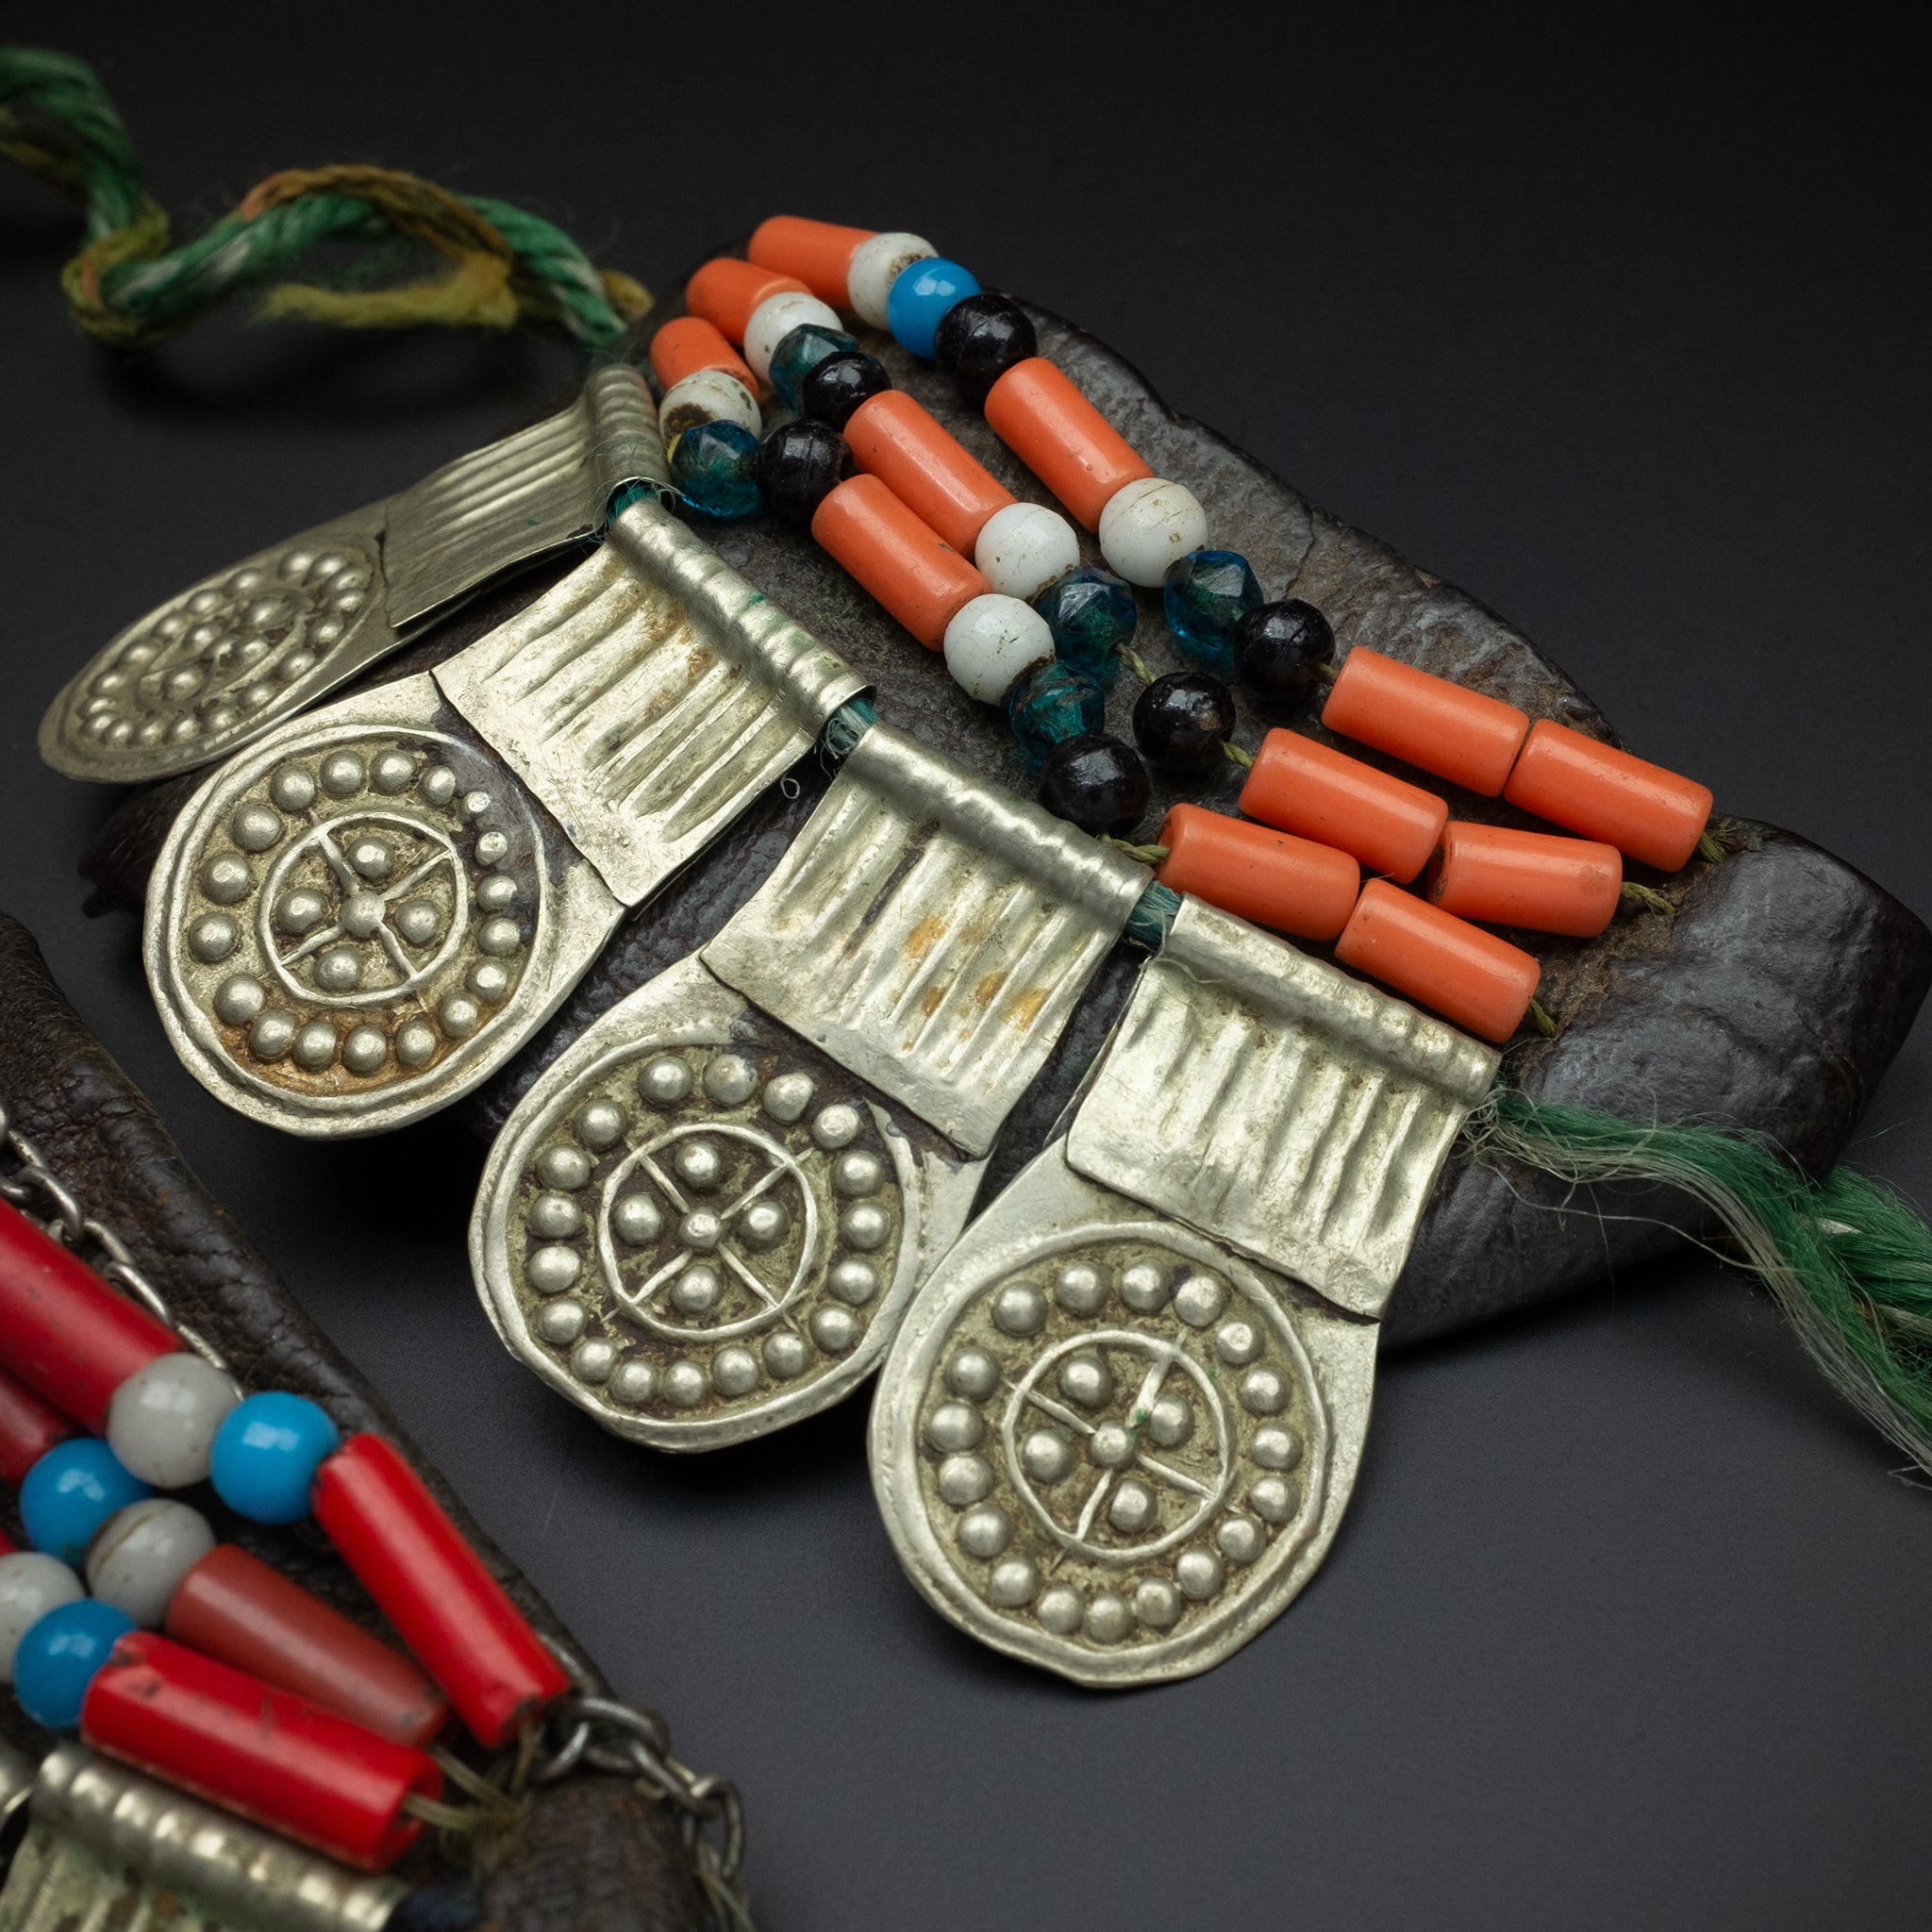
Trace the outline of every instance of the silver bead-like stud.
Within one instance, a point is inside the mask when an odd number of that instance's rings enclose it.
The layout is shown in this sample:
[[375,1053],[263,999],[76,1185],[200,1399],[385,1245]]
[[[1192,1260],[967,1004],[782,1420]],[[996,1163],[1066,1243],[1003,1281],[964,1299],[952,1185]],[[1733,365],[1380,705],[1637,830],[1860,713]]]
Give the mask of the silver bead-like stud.
[[869,1264],[855,1257],[847,1257],[835,1264],[828,1276],[828,1289],[840,1299],[857,1307],[872,1302],[879,1287],[877,1272]]
[[810,1077],[801,1073],[793,1072],[779,1075],[767,1085],[763,1098],[763,1105],[767,1113],[781,1124],[790,1124],[800,1119],[811,1102],[814,1089]]
[[249,1024],[260,1014],[266,1002],[266,991],[259,979],[249,974],[235,974],[223,980],[214,994],[212,1004],[215,1014],[224,1024],[237,1026]]
[[1001,1555],[1010,1543],[1013,1534],[1013,1522],[1002,1508],[988,1505],[971,1509],[960,1519],[957,1533],[959,1545],[968,1555],[988,1561]]
[[1213,1275],[1196,1273],[1189,1275],[1175,1290],[1174,1299],[1174,1311],[1180,1320],[1195,1329],[1204,1329],[1218,1318],[1226,1303],[1226,1290]]
[[712,1381],[719,1393],[729,1398],[741,1397],[755,1389],[759,1379],[758,1359],[747,1347],[734,1345],[719,1351],[712,1363]]
[[831,1354],[843,1354],[853,1346],[859,1335],[860,1325],[857,1318],[845,1307],[826,1306],[815,1311],[809,1324],[813,1339],[821,1348]]
[[298,765],[287,765],[278,769],[271,778],[269,790],[271,798],[276,807],[286,812],[301,811],[313,803],[316,791],[315,779],[306,768]]
[[812,1139],[819,1147],[826,1151],[833,1151],[847,1145],[860,1131],[861,1122],[858,1109],[841,1102],[824,1108],[814,1118],[811,1127]]
[[341,1052],[342,1062],[347,1070],[366,1078],[380,1070],[389,1058],[389,1041],[380,1028],[367,1024],[353,1028],[343,1041]]
[[1108,1279],[1103,1270],[1088,1262],[1073,1262],[1062,1268],[1056,1278],[1054,1291],[1055,1300],[1066,1312],[1078,1316],[1090,1316],[1097,1312],[1105,1303],[1108,1290]]
[[641,1246],[658,1240],[662,1231],[662,1214],[655,1203],[641,1192],[623,1196],[611,1208],[611,1226],[617,1238],[631,1246]]
[[564,1194],[546,1192],[538,1195],[531,1205],[527,1221],[531,1231],[541,1238],[553,1241],[568,1238],[579,1232],[583,1224],[583,1215],[576,1203]]
[[325,1020],[315,1020],[302,1026],[297,1033],[291,1045],[291,1056],[298,1065],[310,1072],[318,1072],[333,1065],[338,1055],[340,1041],[335,1024]]
[[999,1365],[993,1357],[983,1348],[971,1346],[958,1350],[948,1361],[944,1374],[946,1386],[955,1393],[972,1400],[983,1400],[998,1387],[1000,1378]]
[[590,1178],[591,1163],[587,1156],[577,1147],[560,1141],[541,1152],[536,1164],[539,1175],[547,1187],[566,1191],[574,1191],[584,1187]]
[[1140,1262],[1124,1271],[1120,1283],[1121,1298],[1132,1310],[1143,1314],[1154,1314],[1165,1306],[1169,1295],[1168,1271],[1158,1263]]
[[360,791],[364,784],[365,767],[362,758],[353,752],[340,751],[325,758],[320,768],[320,780],[323,790],[336,799],[347,799]]
[[841,1234],[847,1244],[862,1253],[874,1252],[884,1245],[891,1233],[890,1218],[882,1208],[871,1202],[859,1202],[846,1208],[841,1217],[840,1225]]
[[529,1257],[525,1271],[528,1283],[538,1293],[547,1295],[560,1292],[574,1286],[579,1277],[582,1268],[581,1257],[575,1249],[558,1243],[537,1248]]
[[720,1106],[736,1107],[747,1100],[758,1088],[757,1069],[749,1059],[735,1054],[718,1054],[709,1060],[704,1071],[702,1085],[706,1096]]
[[283,821],[279,813],[266,804],[253,803],[242,806],[232,816],[229,827],[230,835],[238,847],[249,853],[261,853],[273,846],[282,836]]
[[588,1102],[578,1109],[573,1124],[576,1137],[588,1147],[601,1151],[612,1145],[623,1136],[627,1121],[622,1108],[610,1101],[598,1099]]
[[653,1058],[644,1064],[637,1076],[640,1095],[649,1105],[661,1108],[676,1106],[688,1097],[692,1088],[692,1076],[688,1063],[680,1058],[667,1055]]
[[403,1065],[417,1068],[426,1065],[434,1057],[438,1048],[438,1037],[434,1029],[421,1020],[408,1023],[399,1029],[395,1041],[396,1057]]
[[188,945],[191,955],[202,964],[218,963],[231,954],[239,939],[239,929],[234,919],[225,913],[209,913],[194,921],[189,929]]
[[993,1300],[991,1318],[1002,1333],[1017,1338],[1034,1336],[1045,1325],[1046,1301],[1038,1289],[1029,1283],[1009,1283],[999,1291]]
[[802,1337],[787,1330],[770,1335],[763,1343],[762,1352],[767,1371],[775,1378],[783,1380],[794,1379],[805,1371],[808,1358],[808,1348]]
[[939,1406],[928,1419],[925,1433],[929,1445],[943,1455],[975,1449],[984,1435],[984,1419],[976,1408],[964,1402],[949,1401]]

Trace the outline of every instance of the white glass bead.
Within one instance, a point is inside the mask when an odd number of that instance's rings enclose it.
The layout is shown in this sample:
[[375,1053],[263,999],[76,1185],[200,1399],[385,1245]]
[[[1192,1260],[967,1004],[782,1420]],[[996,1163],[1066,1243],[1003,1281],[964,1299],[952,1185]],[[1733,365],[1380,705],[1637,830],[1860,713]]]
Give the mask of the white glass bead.
[[807,292],[792,291],[773,295],[754,309],[746,325],[743,351],[745,360],[760,381],[768,379],[772,355],[784,337],[793,328],[810,324],[834,331],[842,330],[839,314],[828,305]]
[[871,326],[888,328],[888,298],[894,280],[915,260],[937,258],[937,250],[921,237],[905,231],[876,233],[856,249],[846,271],[848,305]]
[[87,1586],[94,1597],[122,1610],[142,1627],[158,1628],[175,1590],[188,1572],[215,1547],[215,1535],[204,1517],[187,1505],[169,1498],[150,1497],[123,1507],[105,1522],[90,1545],[86,1560]]
[[1207,546],[1206,514],[1191,491],[1176,482],[1156,478],[1141,478],[1124,485],[1108,502],[1100,516],[1098,535],[1104,559],[1115,573],[1136,586],[1150,589],[1161,587],[1167,568],[1179,558]]
[[1018,678],[1034,666],[1052,659],[1055,654],[1052,633],[1042,617],[1014,597],[993,593],[974,598],[948,623],[942,646],[948,671],[969,695],[984,703],[1003,703]]
[[179,1351],[152,1360],[116,1389],[108,1406],[106,1433],[109,1448],[131,1474],[158,1488],[175,1490],[208,1478],[212,1446],[218,1429],[241,1398],[231,1379],[197,1356]]
[[677,435],[702,422],[725,421],[739,424],[755,436],[762,435],[760,408],[744,385],[735,377],[721,370],[699,370],[667,389],[658,406],[660,433],[667,444]]
[[0,1556],[0,1682],[11,1682],[15,1649],[27,1629],[47,1612],[87,1593],[78,1576],[67,1565],[42,1552],[23,1551]]
[[1080,563],[1077,536],[1066,519],[1043,506],[1017,502],[999,510],[985,524],[975,542],[974,562],[994,591],[1027,602]]

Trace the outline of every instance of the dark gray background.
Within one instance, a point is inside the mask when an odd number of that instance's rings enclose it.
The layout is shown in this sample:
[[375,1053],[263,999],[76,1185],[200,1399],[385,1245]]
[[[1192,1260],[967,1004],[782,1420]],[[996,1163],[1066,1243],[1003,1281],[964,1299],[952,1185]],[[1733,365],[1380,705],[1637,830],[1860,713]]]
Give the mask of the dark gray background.
[[[750,1806],[755,1898],[767,1932],[917,1927],[1786,1927],[1923,1921],[1932,1854],[1925,1820],[1932,1498],[1890,1478],[1887,1452],[1823,1392],[1760,1296],[1698,1258],[1631,1274],[1559,1309],[1389,1361],[1363,1482],[1328,1565],[1281,1624],[1205,1680],[1149,1694],[1096,1699],[1000,1661],[951,1633],[902,1582],[871,1508],[858,1403],[776,1441],[684,1465],[616,1444],[502,1354],[472,1294],[460,1241],[478,1155],[446,1125],[338,1150],[285,1141],[228,1115],[173,1062],[141,981],[131,920],[86,920],[72,859],[111,801],[39,767],[32,731],[48,697],[110,632],[206,569],[395,487],[496,433],[568,374],[561,349],[515,341],[356,341],[222,322],[129,371],[73,337],[55,295],[71,227],[53,197],[9,177],[0,185],[0,637],[6,663],[0,903],[31,923],[58,975],[275,1264],[629,1693],[663,1705],[690,1761],[739,1776]],[[1801,829],[1932,913],[1926,820],[1927,278],[1921,106],[1889,98],[1885,45],[1845,17],[1817,47],[1780,38],[1532,38],[1297,6],[1259,30],[1192,9],[1112,9],[1081,25],[1039,7],[827,8],[315,13],[13,5],[3,30],[101,63],[170,208],[212,215],[269,168],[369,158],[541,206],[611,262],[665,286],[714,242],[779,209],[924,232],[977,271],[1080,322],[1302,488],[1508,613],[1576,676],[1643,753],[1710,781],[1723,808]],[[1932,1032],[1923,1026],[1874,1106],[1858,1158],[1932,1203]]]

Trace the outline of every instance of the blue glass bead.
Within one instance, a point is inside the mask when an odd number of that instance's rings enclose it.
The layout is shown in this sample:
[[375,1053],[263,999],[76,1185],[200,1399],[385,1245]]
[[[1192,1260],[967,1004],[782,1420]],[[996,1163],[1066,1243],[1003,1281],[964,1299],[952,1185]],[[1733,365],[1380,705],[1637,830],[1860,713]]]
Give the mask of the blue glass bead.
[[310,1514],[310,1490],[317,1468],[340,1445],[340,1433],[331,1419],[313,1402],[286,1392],[272,1391],[250,1396],[230,1412],[214,1440],[210,1478],[219,1496],[241,1515],[264,1524],[291,1524]]
[[1118,650],[1135,634],[1138,613],[1132,588],[1109,571],[1085,565],[1057,581],[1034,600],[1034,608],[1048,625],[1054,638],[1058,659],[1104,685],[1109,684],[1119,669]]
[[23,1524],[33,1546],[78,1569],[94,1532],[117,1510],[152,1493],[150,1486],[126,1471],[104,1441],[90,1437],[70,1439],[46,1451],[34,1464],[19,1487],[19,1505]]
[[957,263],[939,258],[928,258],[912,262],[893,282],[888,297],[888,323],[892,337],[910,353],[929,361],[934,358],[936,335],[940,324],[955,305],[980,292],[980,285],[968,270]]
[[715,421],[697,425],[677,437],[669,455],[673,481],[689,506],[698,513],[722,520],[739,520],[757,515],[761,504],[755,472],[759,450],[758,439],[739,424]]
[[769,371],[770,380],[787,407],[795,412],[801,408],[799,390],[806,375],[828,356],[858,351],[858,343],[853,336],[814,324],[802,324],[781,339],[772,355]]
[[1105,697],[1099,686],[1081,673],[1053,660],[1025,675],[1017,682],[1008,701],[1008,722],[1030,768],[1038,770],[1056,744],[1104,728]]
[[133,1620],[123,1611],[92,1598],[80,1598],[47,1612],[25,1632],[16,1650],[13,1669],[15,1692],[26,1714],[50,1730],[68,1731],[77,1728],[86,1691],[93,1675],[108,1660],[115,1643],[135,1627]]
[[1245,558],[1234,552],[1202,549],[1182,558],[1168,569],[1164,582],[1164,605],[1167,623],[1184,655],[1225,678],[1234,669],[1233,635],[1239,621],[1263,602],[1260,587]]

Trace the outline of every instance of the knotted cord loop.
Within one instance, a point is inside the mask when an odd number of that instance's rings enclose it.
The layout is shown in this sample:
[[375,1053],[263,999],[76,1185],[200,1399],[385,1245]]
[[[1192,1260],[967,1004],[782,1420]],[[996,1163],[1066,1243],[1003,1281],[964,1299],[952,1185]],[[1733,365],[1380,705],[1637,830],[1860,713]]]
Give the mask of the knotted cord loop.
[[[649,293],[628,275],[597,269],[565,232],[534,213],[497,199],[461,195],[403,171],[363,165],[286,170],[268,176],[198,237],[175,246],[167,212],[144,191],[133,142],[98,77],[84,61],[49,50],[0,48],[0,153],[80,204],[86,244],[62,271],[62,285],[76,324],[92,338],[118,347],[145,346],[181,332],[233,292],[260,288],[262,317],[297,317],[345,327],[475,326],[501,330],[535,324],[560,329],[587,356],[610,349],[653,305]],[[339,286],[279,278],[319,242],[362,243],[366,252]],[[410,244],[441,257],[441,271],[373,286],[372,275]]]

